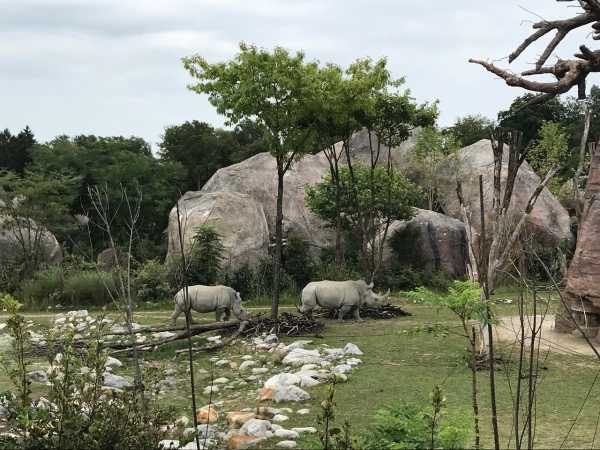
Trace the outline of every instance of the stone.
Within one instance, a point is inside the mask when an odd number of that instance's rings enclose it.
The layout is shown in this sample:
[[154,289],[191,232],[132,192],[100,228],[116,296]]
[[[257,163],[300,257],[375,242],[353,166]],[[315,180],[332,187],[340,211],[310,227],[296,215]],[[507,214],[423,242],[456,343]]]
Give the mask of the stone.
[[240,364],[239,369],[240,371],[244,371],[248,369],[257,364],[256,361],[250,360],[246,360]]
[[352,370],[352,368],[350,365],[346,364],[343,364],[336,366],[332,369],[332,373],[337,374],[344,374]]
[[175,449],[179,449],[181,443],[177,440],[163,440],[159,441],[158,446],[161,449],[168,450]]
[[349,355],[361,355],[365,354],[359,349],[359,347],[352,343],[347,343],[344,347],[344,354]]
[[198,423],[207,424],[211,424],[217,421],[219,417],[219,413],[215,406],[211,405],[206,405],[198,410],[196,414],[196,418]]
[[283,440],[285,441],[281,441],[276,444],[276,447],[281,448],[295,448],[297,447],[297,443],[295,441],[291,440]]
[[301,381],[300,375],[289,373],[284,372],[273,376],[266,381],[264,386],[267,388],[276,389],[282,386],[289,385],[299,384]]
[[254,447],[260,443],[262,439],[258,438],[254,436],[242,435],[237,436],[233,436],[229,438],[227,445],[228,450],[239,450],[246,449]]
[[310,409],[306,408],[302,408],[304,409],[299,409],[297,412],[297,414],[302,415],[306,415],[310,413]]
[[27,379],[31,381],[40,383],[44,384],[48,383],[48,377],[47,373],[43,370],[35,370],[27,373]]
[[277,423],[282,422],[289,420],[289,417],[285,415],[281,414],[276,414],[272,419],[272,421]]
[[261,374],[267,373],[269,370],[268,368],[262,367],[260,368],[254,368],[251,370],[252,374],[256,375]]
[[105,387],[119,389],[124,389],[129,388],[133,386],[131,378],[113,374],[109,372],[105,372],[103,376],[104,380],[103,384]]
[[286,346],[285,349],[287,352],[294,350],[294,349],[303,348],[307,345],[311,344],[313,342],[310,340],[297,340]]
[[225,377],[221,377],[214,380],[213,381],[214,384],[227,384],[229,381],[229,379]]
[[218,386],[214,386],[214,385],[212,386],[207,386],[203,391],[204,395],[209,395],[212,393],[217,393],[221,390],[220,389]]
[[[456,218],[432,211],[420,209],[416,209],[416,214],[412,219],[404,221],[394,221],[390,224],[383,249],[382,263],[387,267],[402,266],[429,273],[444,272],[452,277],[463,277],[466,273],[468,254],[465,224]],[[398,249],[395,253],[394,246]]]
[[122,366],[123,365],[121,361],[116,358],[109,356],[108,356],[105,363],[105,367],[118,368]]
[[230,428],[239,429],[248,421],[255,418],[255,414],[256,413],[252,412],[233,411],[228,413],[227,414],[227,418],[228,424]]
[[[16,263],[23,255],[23,251],[19,239],[20,232],[27,232],[27,228],[18,228],[13,220],[5,216],[0,216],[0,270],[11,265]],[[32,235],[39,235],[37,248],[39,257],[41,262],[52,265],[57,265],[61,263],[63,258],[63,253],[60,245],[54,234],[46,230],[42,230],[33,222],[31,228]],[[32,253],[36,250],[36,245],[32,242],[29,246]]]
[[320,363],[321,359],[321,356],[318,350],[308,350],[301,348],[294,348],[285,356],[283,360],[283,364],[290,365],[301,366],[305,364],[316,363]]
[[299,435],[300,434],[296,431],[284,429],[282,428],[283,429],[279,429],[274,432],[276,438],[277,437],[283,439],[298,439]]
[[215,366],[218,367],[222,367],[228,365],[230,361],[228,360],[222,359],[224,360],[219,360],[215,362]]
[[119,264],[125,264],[125,255],[118,251],[112,248],[106,248],[97,255],[97,264],[100,270],[107,271],[111,271],[115,269],[117,265],[117,260]]
[[240,434],[245,435],[252,436],[260,438],[270,437],[271,433],[271,424],[268,420],[256,419],[251,419],[246,422],[243,425],[240,429]]
[[[493,176],[494,167],[492,146],[490,140],[484,139],[458,151],[456,161],[449,162],[445,168],[438,191],[444,212],[448,215],[462,221],[462,214],[456,193],[456,176],[460,172],[460,178],[463,182],[462,190],[466,205],[472,212],[472,224],[475,232],[478,236],[481,225],[479,217],[479,175],[483,175],[484,193],[487,205],[492,202]],[[546,187],[540,195],[536,204],[527,220],[527,229],[533,235],[538,243],[549,246],[555,246],[565,240],[572,240],[569,215],[567,211]],[[524,162],[517,176],[510,208],[513,213],[523,211],[531,195],[539,184],[540,178],[526,161]],[[503,165],[503,183],[505,182],[508,159],[505,153]],[[490,223],[491,208],[486,208],[486,223]],[[473,246],[477,248],[477,243]]]
[[317,432],[316,428],[312,427],[296,427],[291,429],[293,430],[291,431],[295,431],[300,434],[306,433],[311,434],[313,434]]
[[352,366],[358,365],[362,363],[362,360],[357,358],[350,358],[346,360],[346,364]]

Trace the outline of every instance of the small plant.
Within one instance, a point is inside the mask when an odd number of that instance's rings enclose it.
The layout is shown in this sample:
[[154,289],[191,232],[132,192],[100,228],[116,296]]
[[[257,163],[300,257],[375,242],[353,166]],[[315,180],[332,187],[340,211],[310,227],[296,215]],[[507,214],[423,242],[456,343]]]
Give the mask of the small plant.
[[318,416],[318,422],[320,430],[318,434],[323,450],[351,450],[354,448],[350,430],[350,424],[346,420],[341,428],[334,426],[336,402],[334,401],[336,385],[339,379],[337,374],[331,377],[329,381],[327,395],[326,399],[321,404],[321,412]]
[[362,435],[360,441],[360,448],[367,450],[412,449],[464,449],[469,436],[468,429],[463,423],[462,418],[456,417],[448,418],[446,414],[446,403],[441,389],[436,385],[431,394],[431,401],[429,405],[422,407],[412,404],[403,403],[392,407],[379,410],[376,414],[374,427],[368,432]]
[[222,245],[220,236],[212,226],[205,224],[198,228],[192,242],[192,249],[189,262],[188,277],[189,284],[196,284],[211,285],[216,283],[220,273],[224,247]]
[[135,282],[136,296],[138,301],[152,301],[163,300],[172,296],[173,292],[169,285],[167,270],[164,265],[160,263],[157,259],[151,259],[144,262],[138,269],[135,274]]

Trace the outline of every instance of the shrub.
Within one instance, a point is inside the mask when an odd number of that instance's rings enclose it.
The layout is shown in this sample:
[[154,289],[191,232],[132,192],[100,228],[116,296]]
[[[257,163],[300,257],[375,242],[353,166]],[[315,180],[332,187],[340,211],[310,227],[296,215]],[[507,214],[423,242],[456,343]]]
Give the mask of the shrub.
[[23,283],[21,290],[21,295],[28,307],[39,308],[58,305],[67,306],[103,306],[111,302],[109,289],[115,289],[114,281],[110,273],[77,270],[68,272],[59,267],[54,267],[36,273],[33,278]]
[[174,291],[169,287],[168,276],[168,269],[156,259],[151,259],[144,262],[137,270],[135,274],[135,284],[136,296],[139,301],[149,301],[162,300],[171,297]]
[[211,285],[216,283],[220,274],[223,251],[223,247],[220,236],[212,226],[208,225],[203,225],[198,228],[193,238],[192,247],[189,264],[188,279],[188,284],[198,284]]
[[296,290],[303,287],[311,280],[312,272],[312,262],[310,257],[308,244],[303,240],[297,237],[293,236],[287,240],[287,244],[284,249],[283,256],[283,270],[294,282]]

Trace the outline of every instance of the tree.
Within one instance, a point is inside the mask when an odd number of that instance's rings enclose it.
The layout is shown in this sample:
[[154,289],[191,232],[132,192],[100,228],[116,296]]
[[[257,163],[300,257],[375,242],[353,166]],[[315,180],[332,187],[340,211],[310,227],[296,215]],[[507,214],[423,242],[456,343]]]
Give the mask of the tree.
[[[528,154],[528,162],[532,167],[540,176],[544,176],[552,167],[568,168],[572,154],[569,145],[569,137],[565,129],[560,123],[550,122],[543,123],[539,132],[539,138],[532,144]],[[571,178],[569,173],[566,178]]]
[[207,123],[194,121],[166,128],[159,146],[161,160],[181,163],[187,173],[184,190],[199,190],[218,169],[240,161],[262,151],[266,151],[262,142],[262,136],[251,121],[243,121],[232,131],[216,129]]
[[227,120],[230,125],[238,124],[244,120],[254,119],[261,130],[267,147],[275,159],[277,170],[277,191],[274,266],[274,284],[271,315],[277,319],[280,293],[281,262],[283,235],[283,212],[284,176],[294,162],[313,149],[315,142],[314,121],[316,84],[318,80],[319,67],[315,62],[307,63],[303,53],[299,52],[293,55],[283,48],[277,47],[272,52],[242,43],[239,54],[227,62],[211,64],[198,54],[183,59],[184,66],[197,82],[188,87],[199,94],[207,94],[210,102]]
[[224,247],[221,242],[220,236],[216,230],[211,225],[205,224],[198,228],[192,240],[192,248],[189,261],[188,274],[188,283],[195,284],[212,285],[216,283],[220,272]]
[[[99,220],[90,198],[88,187],[99,186],[106,191],[113,216],[112,233],[117,247],[125,246],[128,239],[127,218],[126,209],[117,207],[122,203],[123,189],[129,192],[143,192],[140,214],[140,220],[137,228],[134,251],[136,255],[144,249],[137,248],[145,243],[161,242],[163,230],[167,227],[168,213],[179,192],[178,187],[183,183],[183,169],[178,162],[158,160],[152,156],[149,145],[140,138],[81,136],[73,138],[61,136],[44,145],[37,146],[34,150],[31,170],[38,172],[63,171],[77,176],[79,180],[77,190],[78,194],[70,205],[69,212],[73,214],[88,214],[92,221]],[[105,234],[95,227],[91,228],[92,243],[95,250],[103,250],[108,244]],[[90,244],[86,234],[75,238],[71,244],[75,250],[84,251]]]
[[444,133],[433,127],[429,127],[424,129],[419,133],[415,147],[411,155],[413,163],[417,169],[420,176],[421,182],[425,187],[428,207],[428,209],[433,211],[437,207],[436,196],[442,168],[449,157],[451,157],[458,149],[458,145],[453,135]]
[[493,126],[493,121],[481,115],[467,115],[467,116],[457,119],[453,126],[449,127],[445,131],[453,136],[457,144],[461,147],[469,146],[483,139],[489,139]]
[[36,143],[35,137],[29,127],[25,127],[18,135],[12,135],[10,131],[6,129],[0,133],[0,169],[13,171],[23,176],[26,165],[31,162],[31,149]]
[[[356,165],[353,169],[353,175],[350,174],[350,169],[344,166],[340,171],[340,179],[341,193],[339,201],[339,210],[343,228],[351,233],[360,244],[363,265],[372,280],[381,265],[381,254],[384,238],[382,230],[387,229],[393,220],[407,220],[414,216],[414,207],[421,199],[421,192],[418,187],[396,171],[388,172],[385,167],[377,166],[372,170],[366,165]],[[336,206],[336,190],[331,175],[327,174],[323,181],[306,189],[307,204],[311,211],[333,226],[338,216],[338,206]]]
[[48,231],[58,234],[59,239],[65,235],[68,230],[64,217],[69,212],[69,207],[76,195],[77,178],[55,172],[32,172],[25,170],[23,178],[13,172],[5,171],[0,172],[0,217],[2,217],[2,228],[10,231],[15,235],[20,251],[21,278],[29,277],[36,271],[48,255],[44,255],[43,240],[44,234]]

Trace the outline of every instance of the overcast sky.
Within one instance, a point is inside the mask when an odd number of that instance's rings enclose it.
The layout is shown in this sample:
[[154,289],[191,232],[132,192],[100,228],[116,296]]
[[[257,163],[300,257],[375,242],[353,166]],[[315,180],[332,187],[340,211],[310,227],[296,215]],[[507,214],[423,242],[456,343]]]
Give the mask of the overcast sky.
[[[190,80],[179,59],[197,52],[212,62],[222,61],[234,55],[241,40],[268,48],[278,45],[294,50],[304,50],[309,59],[346,65],[359,57],[387,57],[394,77],[406,76],[407,86],[419,101],[440,99],[441,125],[449,125],[459,116],[478,113],[493,118],[520,93],[478,67],[467,63],[469,57],[496,59],[505,58],[530,32],[531,21],[540,20],[532,12],[549,20],[578,12],[553,0],[458,0],[447,1],[397,0],[0,0],[0,129],[8,128],[15,132],[28,124],[41,142],[60,134],[138,135],[155,146],[166,126],[195,119],[221,126],[222,121],[205,98],[185,89]],[[584,34],[578,39],[572,39],[560,48],[560,55],[567,58],[576,51],[579,40],[586,40],[594,47],[592,39]],[[541,50],[539,45],[524,55],[523,62],[514,69],[526,68]]]

